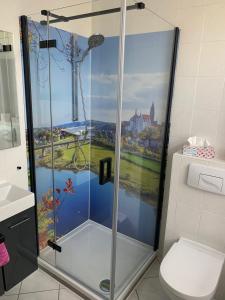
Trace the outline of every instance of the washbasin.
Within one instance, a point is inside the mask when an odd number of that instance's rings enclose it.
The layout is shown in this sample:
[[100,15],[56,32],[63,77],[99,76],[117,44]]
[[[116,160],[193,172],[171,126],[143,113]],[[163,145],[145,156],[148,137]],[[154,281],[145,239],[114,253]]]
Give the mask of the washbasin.
[[5,181],[1,181],[0,184],[0,222],[21,212],[35,205],[34,197],[34,194],[24,189],[20,188]]

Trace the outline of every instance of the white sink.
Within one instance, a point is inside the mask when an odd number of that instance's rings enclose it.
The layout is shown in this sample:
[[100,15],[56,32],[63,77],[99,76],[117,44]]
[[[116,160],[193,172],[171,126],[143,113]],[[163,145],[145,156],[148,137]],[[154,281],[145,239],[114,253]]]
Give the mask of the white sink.
[[21,212],[33,206],[34,206],[35,202],[34,198],[34,194],[28,191],[13,185],[5,181],[3,182],[4,181],[0,182],[0,222]]

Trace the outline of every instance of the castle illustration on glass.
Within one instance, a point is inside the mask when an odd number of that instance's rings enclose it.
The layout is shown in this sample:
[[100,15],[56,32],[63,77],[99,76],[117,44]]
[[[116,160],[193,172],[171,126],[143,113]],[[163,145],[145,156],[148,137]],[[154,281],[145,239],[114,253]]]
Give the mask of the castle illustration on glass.
[[157,121],[155,121],[155,110],[154,103],[153,103],[150,110],[150,114],[142,114],[141,111],[139,115],[138,112],[137,108],[135,112],[135,113],[130,119],[127,124],[126,129],[128,131],[134,132],[138,134],[139,133],[145,129],[151,126],[157,126]]

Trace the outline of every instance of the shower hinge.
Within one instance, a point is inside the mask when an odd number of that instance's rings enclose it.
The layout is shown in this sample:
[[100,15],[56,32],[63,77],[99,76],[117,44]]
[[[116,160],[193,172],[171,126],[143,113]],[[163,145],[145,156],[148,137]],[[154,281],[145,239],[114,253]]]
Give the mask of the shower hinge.
[[58,245],[52,241],[50,240],[49,239],[47,243],[48,245],[48,246],[55,250],[59,252],[62,252],[62,248]]
[[39,47],[43,49],[44,48],[56,48],[56,39],[52,39],[54,40],[44,40],[39,42]]

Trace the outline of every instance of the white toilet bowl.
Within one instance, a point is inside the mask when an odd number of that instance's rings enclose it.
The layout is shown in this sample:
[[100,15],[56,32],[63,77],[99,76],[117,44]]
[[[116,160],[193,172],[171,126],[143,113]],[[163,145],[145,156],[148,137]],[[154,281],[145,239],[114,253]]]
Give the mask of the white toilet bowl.
[[161,263],[159,275],[161,284],[165,292],[171,300],[212,300],[215,294],[223,266],[225,257],[225,254],[193,241],[187,239],[181,238],[178,242],[173,245]]

